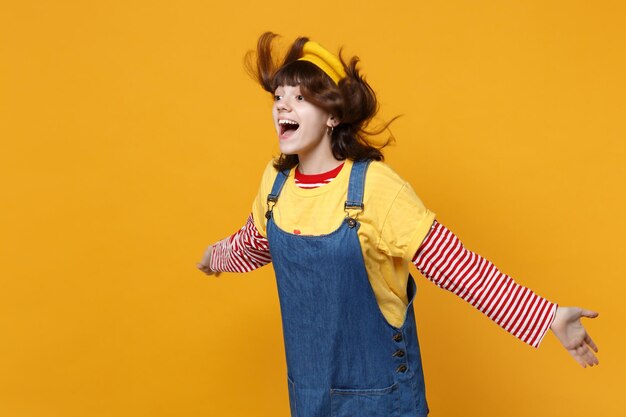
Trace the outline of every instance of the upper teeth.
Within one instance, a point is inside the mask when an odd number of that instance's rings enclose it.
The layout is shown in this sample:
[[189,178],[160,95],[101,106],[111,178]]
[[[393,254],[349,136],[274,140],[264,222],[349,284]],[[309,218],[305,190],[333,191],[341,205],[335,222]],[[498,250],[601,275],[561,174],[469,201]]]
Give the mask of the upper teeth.
[[292,124],[297,125],[298,123],[294,121],[285,119],[282,119],[277,122],[280,124]]

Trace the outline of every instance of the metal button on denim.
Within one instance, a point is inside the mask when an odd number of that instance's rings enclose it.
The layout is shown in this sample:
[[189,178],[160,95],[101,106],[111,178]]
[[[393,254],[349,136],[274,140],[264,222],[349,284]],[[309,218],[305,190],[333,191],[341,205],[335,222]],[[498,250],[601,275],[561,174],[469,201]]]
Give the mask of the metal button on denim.
[[397,369],[397,372],[401,372],[403,373],[407,370],[407,366],[404,364],[400,365]]
[[403,357],[405,356],[405,352],[402,350],[398,350],[391,356],[398,357]]
[[393,340],[397,342],[403,341],[402,340],[402,334],[400,333],[396,333],[395,335],[394,333]]

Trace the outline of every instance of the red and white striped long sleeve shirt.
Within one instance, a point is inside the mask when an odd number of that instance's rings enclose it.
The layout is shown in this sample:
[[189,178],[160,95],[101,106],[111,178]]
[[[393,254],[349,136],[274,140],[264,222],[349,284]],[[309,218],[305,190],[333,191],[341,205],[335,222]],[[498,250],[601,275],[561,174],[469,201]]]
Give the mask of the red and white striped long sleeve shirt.
[[[440,287],[452,292],[472,305],[508,332],[529,345],[537,348],[552,324],[558,305],[539,296],[527,288],[515,283],[513,279],[500,271],[488,260],[464,247],[460,240],[436,219],[412,260],[417,269],[428,279]],[[234,234],[213,245],[210,268],[215,271],[232,272],[248,272],[271,262],[268,240],[258,232],[250,214],[245,225]],[[307,177],[296,172],[296,184],[304,188],[322,186],[334,178],[339,171],[339,166],[320,181],[320,175]]]

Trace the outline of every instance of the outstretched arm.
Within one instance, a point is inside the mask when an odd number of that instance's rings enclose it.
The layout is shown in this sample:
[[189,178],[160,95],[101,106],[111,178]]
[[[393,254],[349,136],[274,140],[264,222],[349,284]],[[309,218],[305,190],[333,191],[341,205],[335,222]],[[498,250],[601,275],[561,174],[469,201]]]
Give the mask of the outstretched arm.
[[252,214],[250,214],[245,225],[238,231],[234,234],[210,246],[206,251],[204,257],[197,267],[208,275],[219,275],[219,272],[248,272],[258,268],[271,262],[268,240],[258,232],[254,224]]
[[465,248],[459,239],[443,225],[435,220],[429,232],[414,256],[413,262],[421,273],[438,286],[454,293],[488,316],[492,320],[514,336],[536,348],[538,347],[551,324],[557,309],[557,305],[537,295],[530,290],[514,282],[512,278],[499,271],[492,262]]
[[422,274],[440,287],[457,294],[485,314],[510,333],[532,346],[537,348],[550,328],[566,349],[583,367],[600,363],[588,347],[597,352],[597,347],[580,323],[580,317],[597,317],[598,313],[576,307],[561,307],[537,295],[530,290],[516,283],[508,276],[500,272],[492,263],[481,256],[466,249],[457,237],[443,225],[435,220],[412,260]]

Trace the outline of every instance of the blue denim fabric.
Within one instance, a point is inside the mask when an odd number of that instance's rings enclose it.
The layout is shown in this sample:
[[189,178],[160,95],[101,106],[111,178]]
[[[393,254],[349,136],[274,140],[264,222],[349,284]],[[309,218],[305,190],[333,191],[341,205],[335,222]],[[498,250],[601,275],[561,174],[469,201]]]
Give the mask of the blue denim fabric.
[[[409,301],[403,326],[398,328],[388,323],[380,309],[369,281],[357,232],[360,226],[359,220],[347,216],[337,229],[328,234],[317,236],[290,234],[274,224],[272,212],[290,170],[278,172],[271,192],[268,196],[267,235],[279,293],[287,366],[287,380],[292,417],[406,417],[427,416],[429,410],[427,405],[420,351],[412,303],[416,292],[416,286],[413,278],[409,273],[407,293]],[[363,160],[353,163],[348,190],[348,206],[359,206],[363,199],[365,176],[370,160]]]

